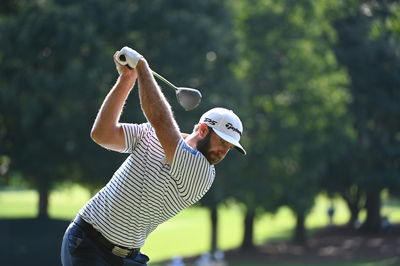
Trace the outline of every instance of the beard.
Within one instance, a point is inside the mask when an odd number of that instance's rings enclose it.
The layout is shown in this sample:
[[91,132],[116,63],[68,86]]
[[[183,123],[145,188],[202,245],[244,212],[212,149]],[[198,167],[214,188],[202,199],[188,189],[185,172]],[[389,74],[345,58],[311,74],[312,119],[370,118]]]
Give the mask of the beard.
[[219,158],[215,158],[213,155],[215,154],[212,152],[210,152],[211,142],[210,142],[212,130],[213,129],[209,128],[209,132],[207,134],[204,138],[199,140],[196,145],[196,149],[202,153],[206,158],[209,162],[211,164],[215,164],[219,162],[220,160]]

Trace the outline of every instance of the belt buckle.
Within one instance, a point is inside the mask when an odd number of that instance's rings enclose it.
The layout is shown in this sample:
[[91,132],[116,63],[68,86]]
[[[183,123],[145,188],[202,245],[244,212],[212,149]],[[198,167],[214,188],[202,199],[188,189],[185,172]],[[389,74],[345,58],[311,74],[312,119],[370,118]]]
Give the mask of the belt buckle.
[[129,255],[131,251],[127,249],[116,246],[114,246],[112,250],[112,252],[113,254],[123,258],[125,258]]

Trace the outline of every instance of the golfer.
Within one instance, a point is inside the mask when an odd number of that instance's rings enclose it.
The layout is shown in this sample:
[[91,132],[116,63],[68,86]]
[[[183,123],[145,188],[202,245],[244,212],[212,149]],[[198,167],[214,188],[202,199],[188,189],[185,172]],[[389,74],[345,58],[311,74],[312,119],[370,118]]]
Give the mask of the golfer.
[[[214,165],[222,161],[230,149],[235,148],[244,154],[246,153],[239,141],[243,130],[241,121],[232,111],[222,108],[214,108],[203,114],[191,134],[182,134],[173,116],[170,106],[156,82],[147,61],[135,50],[134,69],[118,63],[116,59],[118,52],[113,56],[119,76],[115,84],[106,97],[98,113],[91,132],[92,140],[107,149],[130,154],[111,179],[79,212],[64,234],[61,250],[61,258],[63,266],[147,265],[149,258],[139,251],[149,234],[160,224],[166,221],[185,208],[200,200],[210,188],[215,176]],[[128,96],[135,84],[138,79],[141,108],[148,122],[143,124],[131,124],[118,122],[123,108]]]

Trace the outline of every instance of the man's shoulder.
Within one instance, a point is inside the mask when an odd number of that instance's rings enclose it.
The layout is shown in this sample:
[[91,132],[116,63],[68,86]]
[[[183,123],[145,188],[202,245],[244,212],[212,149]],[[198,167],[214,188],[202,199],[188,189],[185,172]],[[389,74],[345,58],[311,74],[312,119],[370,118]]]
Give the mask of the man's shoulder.
[[177,148],[175,155],[175,159],[180,160],[183,167],[193,167],[193,165],[197,166],[205,171],[209,171],[214,168],[214,166],[210,164],[204,155],[199,151],[187,144],[183,138],[182,137],[178,143]]
[[182,137],[178,144],[178,148],[179,147],[183,149],[191,154],[196,156],[200,154],[202,155],[198,150],[194,149],[185,142],[183,138]]

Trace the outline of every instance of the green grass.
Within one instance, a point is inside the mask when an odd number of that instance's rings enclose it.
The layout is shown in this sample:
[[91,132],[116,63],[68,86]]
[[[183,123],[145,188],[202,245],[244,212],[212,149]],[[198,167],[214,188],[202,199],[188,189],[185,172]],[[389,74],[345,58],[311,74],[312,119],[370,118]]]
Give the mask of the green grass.
[[49,201],[50,203],[49,210],[49,214],[52,218],[59,219],[71,220],[82,207],[90,198],[89,192],[85,189],[79,186],[71,186],[61,190],[57,190],[51,193]]
[[33,217],[37,216],[37,206],[38,196],[36,192],[32,190],[22,190],[20,191],[2,191],[0,194],[0,218],[24,218]]
[[[33,218],[37,216],[37,211],[38,193],[33,190],[8,190],[4,191],[0,191],[0,218]],[[61,190],[55,190],[50,194],[49,203],[49,214],[52,218],[57,219],[71,220],[75,216],[77,212],[86,202],[90,197],[89,192],[80,186],[75,185]]]
[[[153,263],[169,259],[174,255],[187,256],[192,256],[200,254],[208,250],[210,243],[209,239],[211,230],[209,220],[209,214],[207,209],[199,207],[187,209],[157,228],[148,238],[143,248],[143,252],[150,254]],[[255,226],[255,242],[259,244],[278,239],[286,239],[291,236],[295,223],[294,215],[287,207],[283,207],[275,214],[265,214],[257,218]],[[53,191],[50,196],[49,215],[56,219],[71,220],[90,197],[88,191],[78,186],[69,187]],[[0,218],[32,218],[36,216],[38,195],[35,191],[29,190],[19,191],[0,191]],[[218,241],[220,249],[226,250],[238,247],[242,239],[243,232],[242,219],[242,213],[239,205],[232,204],[219,207],[219,230]],[[331,202],[325,197],[321,196],[317,198],[315,206],[307,217],[306,224],[308,229],[322,227],[328,224],[326,211]],[[391,200],[382,209],[382,215],[388,215],[391,221],[400,222],[400,202]],[[335,198],[334,202],[336,209],[334,220],[336,224],[344,224],[350,215],[343,201]],[[376,265],[369,262],[361,262],[357,264],[347,264],[350,265],[365,266]],[[283,264],[300,266],[306,264]],[[340,265],[338,264],[323,264],[327,265]],[[238,266],[241,264],[232,264]]]
[[395,266],[399,265],[400,261],[400,260],[396,259],[385,259],[387,260],[374,261],[352,262],[329,263],[287,263],[279,264],[273,263],[275,264],[265,263],[244,263],[246,264],[236,263],[230,264],[230,266],[316,266],[320,265],[327,266]]

